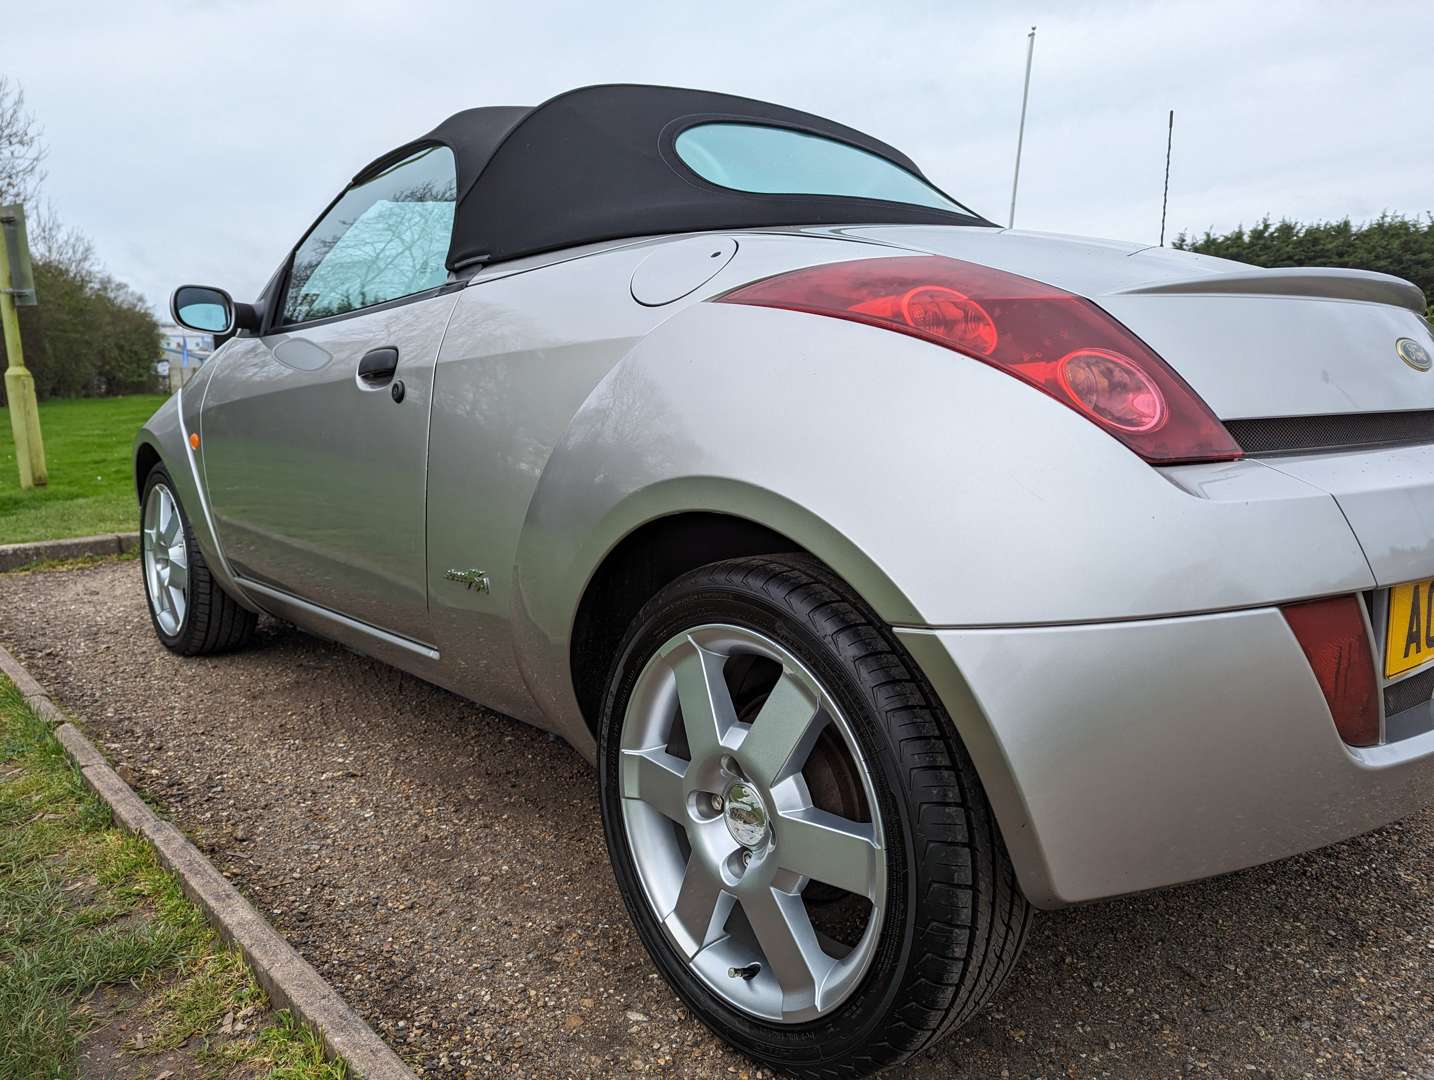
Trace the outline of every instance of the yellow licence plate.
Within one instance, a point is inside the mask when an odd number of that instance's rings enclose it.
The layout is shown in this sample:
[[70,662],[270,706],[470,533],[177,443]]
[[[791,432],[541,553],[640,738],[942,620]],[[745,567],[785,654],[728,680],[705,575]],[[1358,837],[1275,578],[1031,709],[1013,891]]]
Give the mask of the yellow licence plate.
[[1389,597],[1385,657],[1385,678],[1391,678],[1434,659],[1434,578],[1391,587]]

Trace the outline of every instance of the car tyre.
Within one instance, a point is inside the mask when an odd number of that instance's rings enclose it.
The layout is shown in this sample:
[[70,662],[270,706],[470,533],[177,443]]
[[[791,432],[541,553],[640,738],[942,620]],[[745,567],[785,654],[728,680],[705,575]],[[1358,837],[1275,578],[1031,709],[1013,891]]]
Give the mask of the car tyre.
[[[749,557],[701,567],[668,585],[639,611],[620,646],[599,718],[599,767],[604,831],[619,888],[641,941],[675,994],[714,1032],[750,1056],[785,1073],[823,1078],[864,1076],[915,1054],[966,1021],[996,992],[1021,954],[1031,915],[974,767],[933,692],[891,632],[846,585],[810,557]],[[823,863],[812,833],[789,831],[817,820],[835,825],[843,840],[841,861]],[[844,941],[824,936],[833,896],[849,909]],[[820,735],[798,734],[815,701]],[[729,783],[724,802],[706,791]],[[850,910],[865,911],[865,925],[850,922]],[[796,953],[775,926],[791,929]],[[855,840],[870,837],[875,855]]]
[[159,639],[170,650],[185,656],[207,655],[237,649],[251,641],[258,618],[226,593],[213,578],[170,476],[162,465],[156,465],[146,477],[141,504],[140,564],[152,624]]

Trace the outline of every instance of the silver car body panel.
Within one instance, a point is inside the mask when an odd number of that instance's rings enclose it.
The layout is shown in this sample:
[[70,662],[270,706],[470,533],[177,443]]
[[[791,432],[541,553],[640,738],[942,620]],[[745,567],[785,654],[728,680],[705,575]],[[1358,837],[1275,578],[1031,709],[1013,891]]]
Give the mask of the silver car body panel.
[[[312,603],[421,643],[430,640],[425,562],[412,553],[424,551],[428,428],[434,366],[442,336],[459,294],[450,292],[408,304],[331,320],[294,331],[232,341],[207,386],[201,426],[205,480],[216,529],[233,572]],[[403,401],[392,400],[389,383],[373,388],[362,385],[355,374],[362,355],[383,346],[398,349],[397,379],[405,386]]]
[[[708,502],[732,490],[715,509],[761,520],[796,540],[850,548],[874,565],[860,590],[889,623],[967,626],[1103,620],[1221,609],[1370,587],[1370,572],[1336,502],[1324,492],[1252,462],[1205,468],[1196,494],[1144,463],[1070,409],[989,367],[871,327],[784,311],[709,304],[691,307],[644,338],[588,400],[549,463],[530,509],[528,526],[546,539],[541,566],[591,565],[581,548],[613,542],[645,520],[680,511],[681,491],[665,503],[655,494],[673,473],[692,479]],[[874,354],[904,378],[881,395],[864,392]],[[852,427],[838,419],[859,411],[861,429],[881,434],[854,447]],[[613,538],[589,508],[615,517]],[[793,423],[802,415],[833,417],[828,425]],[[693,385],[693,370],[711,372],[713,379]],[[1308,551],[1298,566],[1287,557],[1294,548]],[[579,528],[558,530],[550,512]],[[1233,547],[1243,554],[1234,566],[1225,555]]]
[[1321,454],[1271,459],[1268,466],[1334,495],[1369,561],[1377,586],[1387,586],[1434,575],[1434,446],[1422,445],[1340,454]]
[[[670,316],[670,310],[634,304],[629,291],[630,273],[651,254],[649,246],[639,245],[610,250],[604,257],[567,261],[538,272],[480,278],[463,291],[438,362],[429,463],[429,593],[435,639],[460,690],[521,718],[547,727],[550,722],[529,693],[521,665],[515,663],[512,636],[517,557],[526,512],[553,451],[592,392],[642,336]],[[447,570],[480,569],[489,575],[489,591],[477,591],[448,581]],[[590,742],[592,737],[569,722],[559,730]],[[580,320],[584,336],[574,336]]]
[[[561,735],[591,759],[596,747],[573,684],[570,648],[578,604],[603,559],[639,527],[672,514],[713,511],[763,524],[831,565],[904,638],[970,747],[1029,896],[1048,906],[1182,881],[1312,847],[1406,811],[1428,784],[1424,736],[1365,753],[1343,748],[1307,663],[1273,605],[1434,574],[1432,449],[1322,455],[1154,469],[1072,410],[994,368],[901,334],[796,312],[702,302],[747,281],[818,263],[935,251],[998,267],[1091,297],[1131,325],[1230,417],[1383,408],[1398,388],[1404,408],[1434,407],[1434,382],[1397,362],[1392,342],[1406,326],[1429,333],[1407,309],[1326,294],[1385,283],[1264,282],[1276,296],[1157,290],[1152,285],[1231,276],[1239,264],[1136,246],[975,228],[874,227],[742,231],[615,241],[486,267],[457,293],[391,309],[433,358],[408,387],[425,411],[426,469],[373,474],[371,450],[395,446],[412,462],[416,435],[392,430],[418,413],[352,384],[327,383],[334,416],[300,436],[306,409],[262,404],[266,379],[307,387],[316,374],[276,362],[273,338],[230,341],[211,363],[202,423],[188,389],[184,408],[203,433],[198,465],[177,488],[187,508],[213,499],[214,530],[196,531],[210,562],[233,558],[240,576],[220,577],[253,604]],[[168,462],[187,455],[177,407],[165,406],[141,435]],[[1244,332],[1261,343],[1264,379],[1247,378],[1255,353],[1232,353]],[[319,453],[363,432],[349,458]],[[331,336],[389,345],[357,326]],[[1218,342],[1226,361],[1204,355],[1197,334]],[[302,499],[269,497],[274,484],[294,484]],[[398,483],[425,493],[417,527],[410,495]],[[1136,750],[1163,758],[1136,775]],[[1324,336],[1290,327],[1308,319]]]

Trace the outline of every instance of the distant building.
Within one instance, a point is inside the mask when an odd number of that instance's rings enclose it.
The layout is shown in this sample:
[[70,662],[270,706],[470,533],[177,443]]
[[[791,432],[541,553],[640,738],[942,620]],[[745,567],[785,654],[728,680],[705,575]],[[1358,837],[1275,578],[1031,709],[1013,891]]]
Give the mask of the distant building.
[[197,353],[201,362],[214,348],[213,335],[195,332],[173,324],[162,324],[159,328],[162,340],[162,347],[172,362],[176,361],[187,352],[193,362]]
[[159,328],[161,339],[161,351],[156,364],[156,372],[171,391],[182,386],[215,349],[213,335],[195,332],[174,324],[162,324]]

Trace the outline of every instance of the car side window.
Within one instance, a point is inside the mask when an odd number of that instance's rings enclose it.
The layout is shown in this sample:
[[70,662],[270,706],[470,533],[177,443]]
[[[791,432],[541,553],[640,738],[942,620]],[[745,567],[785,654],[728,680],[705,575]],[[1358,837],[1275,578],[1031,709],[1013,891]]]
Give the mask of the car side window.
[[295,254],[283,311],[283,323],[289,325],[334,316],[428,290],[444,283],[448,276],[445,261],[450,243],[456,198],[456,170],[452,151],[441,146],[422,149],[347,190],[304,239]]
[[828,138],[794,130],[751,123],[708,122],[689,128],[676,137],[674,148],[685,165],[702,178],[715,185],[752,193],[827,195],[879,199],[957,212],[969,212],[920,178],[887,159],[860,148]]

